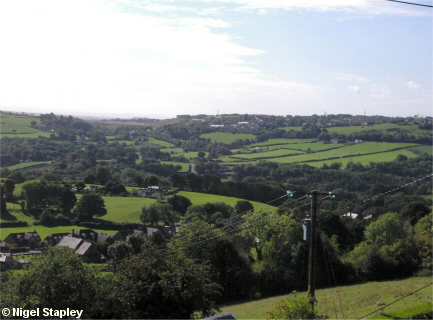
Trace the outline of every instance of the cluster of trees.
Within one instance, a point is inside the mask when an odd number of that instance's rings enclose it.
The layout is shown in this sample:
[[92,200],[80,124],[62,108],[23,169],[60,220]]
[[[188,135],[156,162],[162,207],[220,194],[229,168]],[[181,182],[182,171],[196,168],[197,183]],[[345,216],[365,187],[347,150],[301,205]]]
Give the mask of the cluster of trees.
[[191,319],[196,311],[205,316],[211,315],[215,308],[215,298],[218,294],[219,286],[210,280],[208,266],[195,263],[173,250],[160,251],[149,242],[145,242],[141,253],[115,265],[114,271],[101,276],[91,267],[84,264],[79,256],[68,248],[53,248],[32,260],[32,264],[20,274],[8,274],[2,277],[1,308],[22,308],[28,310],[51,308],[57,310],[72,309],[83,310],[82,318],[109,319],[151,319],[161,318],[168,319]]
[[[56,307],[64,304],[72,308],[79,302],[87,317],[104,318],[156,318],[189,318],[197,310],[208,316],[213,312],[216,304],[247,298],[287,293],[297,290],[305,290],[307,285],[308,255],[308,242],[302,240],[303,236],[302,223],[294,214],[294,210],[277,213],[253,211],[251,205],[245,202],[237,202],[235,212],[243,213],[250,209],[237,224],[240,232],[225,232],[209,223],[210,212],[217,210],[226,218],[236,213],[225,204],[207,204],[200,207],[201,214],[191,216],[189,222],[169,241],[156,234],[151,237],[136,234],[128,238],[127,242],[116,242],[105,249],[109,260],[107,265],[112,272],[99,276],[88,266],[84,266],[77,255],[67,250],[49,250],[22,273],[2,277],[2,305],[10,307],[18,306],[32,309],[38,307]],[[414,205],[415,214],[407,215],[387,213],[372,221],[358,221],[321,211],[319,218],[318,246],[323,248],[324,254],[316,254],[316,287],[324,287],[330,285],[328,271],[331,263],[338,285],[363,281],[396,279],[413,275],[421,269],[432,270],[432,212],[421,212]],[[167,203],[155,205],[155,213],[171,210],[187,215],[196,209],[181,196],[168,198]],[[89,300],[83,304],[83,297],[90,293]]]

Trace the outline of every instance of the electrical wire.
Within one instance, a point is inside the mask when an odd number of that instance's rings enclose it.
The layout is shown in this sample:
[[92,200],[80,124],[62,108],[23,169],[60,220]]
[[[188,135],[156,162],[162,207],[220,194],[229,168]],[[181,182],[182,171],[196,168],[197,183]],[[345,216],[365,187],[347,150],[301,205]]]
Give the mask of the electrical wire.
[[399,3],[413,5],[417,6],[421,6],[426,7],[433,8],[433,6],[431,5],[422,4],[409,2],[394,0],[384,0],[387,1]]
[[389,306],[407,297],[425,288],[433,284],[433,282],[430,283],[406,295],[384,306],[380,308],[375,310],[376,311],[371,312],[368,314],[361,317],[357,318],[357,320],[363,319],[370,315],[371,315]]
[[[179,250],[180,250],[188,248],[192,246],[212,240],[223,236],[235,232],[239,231],[239,229],[235,229],[227,232],[223,232],[211,238],[210,238],[190,244],[174,248],[172,249]],[[140,254],[141,253],[139,253],[117,260],[111,260],[111,264],[118,264]],[[156,248],[156,249],[164,252],[165,251],[169,249],[169,247],[167,247],[166,243],[164,243]],[[248,225],[244,228],[239,228],[242,230],[249,229],[247,228],[251,227],[256,224],[263,221],[266,217],[266,216],[261,219],[260,219],[256,222]],[[293,210],[307,206],[309,203],[302,205],[295,208]],[[220,231],[220,229],[215,229],[214,225],[209,227],[212,227],[212,231]],[[290,204],[296,201],[298,201],[307,197],[303,197],[298,199],[297,199],[289,203]],[[192,240],[196,240],[205,234],[202,235],[197,237],[190,240],[189,242]],[[283,197],[281,197],[270,201],[273,202]],[[277,207],[278,208],[287,204],[283,204]],[[204,230],[206,230],[205,229],[198,231],[200,232]],[[243,221],[240,221],[236,223],[239,223]]]
[[[403,189],[405,187],[423,180],[433,176],[433,174],[429,174],[429,175],[423,177],[412,181],[400,186],[377,195],[375,195],[369,198],[352,205],[349,206],[340,210],[340,215],[344,215],[345,214],[341,212],[346,212],[347,210],[351,211],[350,210],[359,205],[363,204],[376,198],[378,198],[393,192],[397,190]],[[331,213],[326,216],[321,218],[322,221],[324,221],[334,214],[332,213]]]

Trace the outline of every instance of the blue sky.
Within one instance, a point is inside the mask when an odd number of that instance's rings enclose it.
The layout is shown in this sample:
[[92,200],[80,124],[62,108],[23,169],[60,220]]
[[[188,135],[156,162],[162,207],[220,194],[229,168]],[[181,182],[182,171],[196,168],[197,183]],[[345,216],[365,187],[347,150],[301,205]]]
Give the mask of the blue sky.
[[[381,0],[184,0],[90,0],[1,0],[0,8],[0,109],[4,110],[99,116],[144,116],[173,117],[179,114],[199,114],[238,113],[288,115],[335,114],[357,114],[397,116],[432,116],[432,56],[432,9]],[[433,0],[418,0],[417,3],[433,4]]]

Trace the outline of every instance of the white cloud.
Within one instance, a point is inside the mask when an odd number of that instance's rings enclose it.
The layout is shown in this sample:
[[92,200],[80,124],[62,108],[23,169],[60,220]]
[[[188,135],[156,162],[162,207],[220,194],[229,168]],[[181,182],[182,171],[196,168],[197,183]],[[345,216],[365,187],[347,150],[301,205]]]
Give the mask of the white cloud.
[[265,13],[271,10],[285,10],[290,11],[304,9],[302,10],[318,11],[347,12],[357,16],[367,15],[371,16],[386,15],[428,16],[432,14],[425,10],[421,10],[414,6],[410,6],[382,1],[370,0],[325,0],[266,0],[207,0],[207,2],[216,3],[228,3],[236,6],[235,9],[240,10],[254,10],[261,13]]
[[351,86],[350,85],[349,90],[355,93],[359,93],[359,86]]
[[366,78],[358,76],[358,75],[349,74],[339,73],[334,79],[341,81],[355,81],[370,82],[370,80]]
[[[207,18],[181,17],[171,18],[132,13],[101,1],[35,1],[16,0],[0,3],[0,38],[3,48],[0,52],[0,86],[2,90],[0,97],[2,106],[27,106],[55,110],[60,108],[67,112],[101,112],[158,113],[174,115],[181,113],[201,113],[227,106],[227,112],[234,112],[233,105],[237,112],[279,113],[281,108],[309,101],[320,101],[328,88],[293,82],[262,80],[258,70],[245,61],[245,57],[255,57],[264,51],[240,45],[230,35],[220,32],[231,25],[223,20]],[[261,109],[263,104],[271,104],[265,109]]]
[[390,89],[386,86],[378,85],[373,85],[371,89],[371,96],[375,98],[391,98],[391,93]]
[[420,87],[420,85],[415,83],[414,81],[409,81],[407,82],[406,83],[407,87],[412,90],[418,90]]

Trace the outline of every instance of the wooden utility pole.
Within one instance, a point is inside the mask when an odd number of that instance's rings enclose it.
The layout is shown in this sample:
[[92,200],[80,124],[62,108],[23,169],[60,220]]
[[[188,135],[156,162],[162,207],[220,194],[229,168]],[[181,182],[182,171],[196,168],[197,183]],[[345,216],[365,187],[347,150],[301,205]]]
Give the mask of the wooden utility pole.
[[316,301],[315,296],[315,284],[314,280],[315,266],[316,239],[317,202],[317,191],[311,191],[311,224],[310,239],[309,258],[309,262],[308,285],[308,294],[309,300],[312,310],[314,310],[314,305]]
[[[315,259],[317,236],[317,232],[316,228],[317,222],[317,195],[325,195],[332,198],[336,198],[334,192],[320,193],[316,191],[313,191],[308,193],[300,193],[305,194],[307,198],[311,198],[311,218],[309,239],[310,243],[309,252],[309,257],[308,280],[308,292],[309,302],[313,311],[314,311],[314,305],[317,301],[315,298],[315,280],[314,282],[315,274]],[[293,197],[295,192],[296,191],[287,191],[288,197]]]

